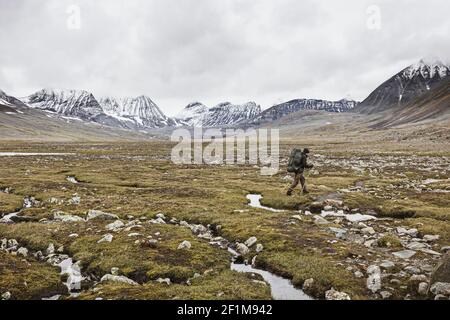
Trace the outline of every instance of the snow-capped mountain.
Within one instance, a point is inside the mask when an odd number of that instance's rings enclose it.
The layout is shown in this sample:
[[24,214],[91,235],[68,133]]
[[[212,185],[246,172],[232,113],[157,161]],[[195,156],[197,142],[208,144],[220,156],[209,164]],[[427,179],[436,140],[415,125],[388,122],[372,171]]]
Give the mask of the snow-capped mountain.
[[348,100],[344,99],[337,101],[332,101],[313,99],[296,99],[280,104],[276,105],[266,110],[259,114],[256,118],[252,120],[252,123],[257,123],[273,121],[281,118],[291,113],[297,112],[303,110],[320,110],[330,112],[347,112],[351,110],[357,106],[358,102],[352,100]]
[[431,90],[438,85],[440,81],[450,75],[450,66],[438,60],[427,60],[423,59],[418,62],[404,69],[382,84],[365,99],[356,110],[365,113],[373,113],[383,111],[388,109],[392,106],[404,104],[409,102],[413,99]]
[[170,126],[175,126],[176,122],[172,119],[166,116],[159,108],[149,97],[143,95],[136,98],[119,98],[105,97],[100,99],[99,103],[105,113],[122,121],[130,121],[134,123],[136,127],[151,128]]
[[17,106],[26,107],[26,105],[20,100],[14,97],[7,94],[3,91],[0,88],[0,104],[6,106]]
[[104,113],[99,103],[91,93],[81,90],[67,90],[43,89],[23,99],[23,101],[33,108],[54,112],[61,115],[79,118],[83,120],[91,120],[97,116],[101,115]]
[[149,98],[145,96],[141,96],[136,98],[125,98],[119,99],[108,97],[97,100],[92,93],[82,90],[43,89],[23,99],[26,104],[33,108],[56,113],[62,116],[77,118],[86,121],[91,121],[110,126],[138,130],[138,129],[157,128],[177,125],[174,120],[165,116],[155,103]]
[[261,111],[261,107],[254,102],[250,102],[240,105],[231,104],[230,102],[221,103],[213,107],[209,108],[201,103],[197,102],[190,104],[183,109],[181,113],[175,117],[182,123],[189,126],[195,126],[212,127],[234,125],[255,118]]

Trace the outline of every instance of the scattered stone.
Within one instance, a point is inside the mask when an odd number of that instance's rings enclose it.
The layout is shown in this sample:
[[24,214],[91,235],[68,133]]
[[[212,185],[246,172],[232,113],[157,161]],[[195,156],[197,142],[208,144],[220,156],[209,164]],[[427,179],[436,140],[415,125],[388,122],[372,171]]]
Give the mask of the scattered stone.
[[116,221],[105,226],[105,229],[111,231],[115,231],[115,232],[119,230],[125,226],[125,224],[120,220],[116,220]]
[[5,292],[1,295],[1,299],[4,300],[10,300],[11,298],[11,293],[9,292]]
[[418,287],[417,291],[419,295],[426,296],[428,292],[428,283],[426,282],[420,282],[418,286]]
[[314,218],[315,221],[313,222],[317,225],[320,225],[329,224],[329,223],[326,219],[319,215],[315,215]]
[[163,219],[159,218],[155,219],[150,220],[151,223],[156,224],[166,224],[166,223]]
[[441,256],[441,253],[435,251],[430,249],[420,249],[418,250],[424,253],[437,256]]
[[297,220],[300,220],[301,222],[302,218],[300,215],[294,215],[291,217]]
[[423,238],[424,241],[429,242],[433,242],[439,240],[440,236],[438,235],[425,235]]
[[375,293],[381,289],[381,271],[379,266],[374,265],[370,265],[367,269],[367,274],[368,272],[369,276],[367,280],[367,288],[373,292],[374,293]]
[[395,263],[389,260],[383,260],[381,264],[380,265],[381,268],[386,269],[391,269],[395,267]]
[[256,252],[258,253],[262,252],[264,248],[262,244],[257,244],[256,248]]
[[110,242],[108,243],[112,242],[113,238],[113,235],[111,234],[107,234],[96,243]]
[[364,234],[368,234],[372,235],[376,233],[374,229],[371,227],[367,227],[362,229],[361,228],[361,232]]
[[307,291],[312,289],[314,283],[314,279],[312,278],[308,278],[310,279],[305,280],[303,284],[303,290]]
[[427,277],[424,275],[415,274],[411,276],[409,280],[411,282],[425,282],[427,281]]
[[106,274],[101,278],[100,282],[116,282],[125,283],[131,285],[137,286],[138,284],[138,283],[124,276],[119,276],[110,274]]
[[248,254],[250,250],[249,249],[246,245],[242,243],[238,243],[236,248],[238,252],[242,255],[244,255]]
[[159,278],[155,281],[162,284],[164,283],[168,285],[172,284],[171,283],[171,282],[170,278]]
[[111,274],[114,276],[118,276],[119,274],[120,269],[116,267],[112,267],[114,268],[111,268]]
[[346,293],[337,291],[332,288],[331,290],[326,291],[325,296],[326,300],[351,300],[350,296]]
[[65,213],[61,211],[58,211],[53,214],[53,220],[64,222],[81,222],[85,220],[82,217],[70,215],[71,214],[65,214]]
[[86,221],[95,220],[119,220],[119,218],[117,215],[103,212],[102,211],[94,210],[89,210],[87,215],[86,217]]
[[54,254],[55,252],[55,248],[53,243],[50,243],[46,250],[46,254],[49,255]]
[[381,291],[380,294],[382,298],[383,299],[387,299],[391,298],[392,294],[391,292],[387,291]]
[[74,234],[71,234],[67,237],[72,238],[76,238],[80,236],[76,233],[72,233]]
[[22,257],[27,257],[28,255],[28,249],[24,247],[22,247],[18,249],[17,254],[24,256]]
[[333,232],[337,238],[343,238],[347,232],[347,230],[345,229],[333,227],[329,227],[329,230]]
[[413,266],[408,266],[404,268],[404,272],[405,271],[410,274],[416,275],[421,273],[421,272],[420,268]]
[[187,250],[191,249],[191,245],[192,246],[190,242],[188,241],[183,241],[183,242],[179,244],[178,249],[178,250],[182,250],[187,249]]
[[431,284],[430,291],[435,295],[440,295],[449,296],[450,294],[450,283],[438,282]]
[[250,248],[251,247],[257,242],[257,238],[253,236],[254,237],[251,237],[244,242],[245,245]]
[[160,213],[156,215],[156,218],[163,219],[161,220],[166,220],[166,218],[164,214]]
[[428,246],[424,243],[413,241],[415,242],[412,242],[406,245],[406,249],[407,248],[411,250],[416,250],[428,248],[426,247]]
[[360,271],[356,271],[355,273],[354,271],[354,276],[357,278],[363,278],[364,276],[364,274]]
[[392,253],[395,256],[402,259],[409,259],[416,254],[416,252],[411,250],[404,250]]

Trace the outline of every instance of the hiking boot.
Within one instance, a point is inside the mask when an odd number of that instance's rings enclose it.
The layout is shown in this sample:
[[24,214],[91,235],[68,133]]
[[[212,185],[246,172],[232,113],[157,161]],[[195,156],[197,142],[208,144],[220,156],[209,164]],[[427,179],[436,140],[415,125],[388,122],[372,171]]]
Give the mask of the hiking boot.
[[303,194],[309,194],[309,191],[305,190],[303,190]]
[[292,196],[292,191],[290,190],[288,191],[287,192],[287,196]]

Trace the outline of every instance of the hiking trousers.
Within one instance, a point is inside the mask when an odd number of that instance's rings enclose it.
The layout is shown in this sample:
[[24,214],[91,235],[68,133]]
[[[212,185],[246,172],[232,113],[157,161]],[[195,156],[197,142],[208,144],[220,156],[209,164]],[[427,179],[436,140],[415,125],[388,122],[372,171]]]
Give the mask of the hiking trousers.
[[299,171],[295,173],[294,180],[288,191],[290,193],[292,193],[299,183],[301,183],[302,189],[302,191],[307,192],[306,183],[306,182],[303,171]]

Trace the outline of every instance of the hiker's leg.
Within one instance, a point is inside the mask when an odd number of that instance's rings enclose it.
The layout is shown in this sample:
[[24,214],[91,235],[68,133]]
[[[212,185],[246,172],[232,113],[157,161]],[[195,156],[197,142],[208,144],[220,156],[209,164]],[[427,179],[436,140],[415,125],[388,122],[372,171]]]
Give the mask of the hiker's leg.
[[294,179],[287,193],[289,195],[291,195],[295,188],[296,188],[300,181],[300,174],[298,173],[296,173],[294,177]]
[[308,193],[307,187],[306,184],[306,180],[303,174],[303,171],[300,175],[300,177],[299,177],[302,188],[302,190],[304,193]]

